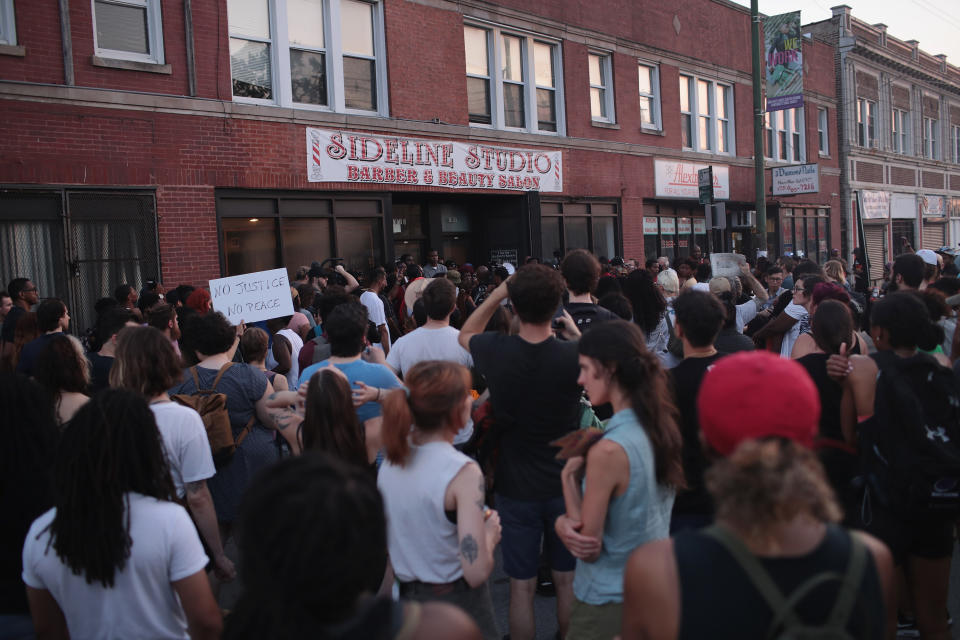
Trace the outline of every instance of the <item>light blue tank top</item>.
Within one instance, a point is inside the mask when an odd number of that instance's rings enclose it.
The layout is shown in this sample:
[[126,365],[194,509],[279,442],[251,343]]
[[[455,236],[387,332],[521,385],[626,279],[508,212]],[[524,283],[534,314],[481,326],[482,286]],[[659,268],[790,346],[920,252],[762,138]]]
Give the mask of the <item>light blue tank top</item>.
[[602,548],[597,561],[590,563],[578,559],[573,587],[576,598],[584,603],[596,605],[623,601],[623,575],[625,565],[631,552],[644,543],[668,537],[671,512],[675,495],[675,489],[656,484],[654,453],[646,434],[633,409],[625,409],[614,415],[608,423],[604,438],[620,445],[627,454],[630,472],[628,489],[621,496],[615,497],[610,502],[603,528]]

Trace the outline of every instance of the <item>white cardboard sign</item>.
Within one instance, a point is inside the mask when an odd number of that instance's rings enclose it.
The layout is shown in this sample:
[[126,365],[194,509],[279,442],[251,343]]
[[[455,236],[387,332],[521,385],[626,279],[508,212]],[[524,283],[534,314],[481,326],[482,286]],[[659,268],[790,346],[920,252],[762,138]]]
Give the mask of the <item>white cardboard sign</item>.
[[712,253],[710,257],[712,272],[713,277],[722,276],[739,276],[741,273],[741,265],[745,263],[745,258],[742,254],[728,253]]
[[242,322],[251,323],[294,314],[289,281],[286,268],[270,270],[226,277],[209,281],[213,309],[224,314],[234,326]]

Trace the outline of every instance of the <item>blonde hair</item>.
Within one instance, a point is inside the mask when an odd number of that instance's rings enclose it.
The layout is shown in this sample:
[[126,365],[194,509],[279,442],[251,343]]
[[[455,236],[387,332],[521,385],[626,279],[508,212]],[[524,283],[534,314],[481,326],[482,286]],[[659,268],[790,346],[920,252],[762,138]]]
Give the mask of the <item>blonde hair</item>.
[[705,474],[706,488],[714,498],[718,518],[735,522],[759,536],[769,532],[776,523],[788,521],[799,515],[806,515],[823,522],[838,522],[842,517],[842,513],[822,466],[813,452],[791,441],[777,439],[744,441],[728,458],[716,461]]
[[845,272],[843,264],[838,260],[829,260],[824,264],[823,269],[825,275],[832,280],[838,282],[843,283],[845,280]]

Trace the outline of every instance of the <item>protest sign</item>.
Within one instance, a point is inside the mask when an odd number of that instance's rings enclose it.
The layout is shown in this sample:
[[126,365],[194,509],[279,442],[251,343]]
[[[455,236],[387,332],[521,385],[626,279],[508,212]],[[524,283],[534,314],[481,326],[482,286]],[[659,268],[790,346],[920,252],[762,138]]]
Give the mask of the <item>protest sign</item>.
[[290,287],[286,269],[279,268],[271,270],[232,276],[208,281],[209,285],[213,309],[224,314],[232,324],[250,323],[294,314]]
[[722,276],[739,276],[741,273],[741,265],[745,264],[745,258],[742,254],[728,253],[712,253],[710,257],[712,272],[713,277]]

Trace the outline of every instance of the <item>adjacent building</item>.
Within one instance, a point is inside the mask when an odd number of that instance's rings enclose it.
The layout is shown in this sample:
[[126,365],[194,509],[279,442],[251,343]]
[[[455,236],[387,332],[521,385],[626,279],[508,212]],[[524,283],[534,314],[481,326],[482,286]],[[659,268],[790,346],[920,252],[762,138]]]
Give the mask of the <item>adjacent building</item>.
[[[42,294],[64,297],[86,327],[93,301],[123,281],[137,284],[154,275],[173,285],[280,266],[292,271],[311,260],[337,256],[356,270],[409,253],[422,260],[429,248],[460,262],[519,261],[531,255],[550,262],[574,247],[609,257],[683,256],[708,242],[704,209],[697,201],[697,169],[713,166],[716,199],[723,204],[726,229],[715,234],[712,247],[752,253],[758,245],[754,191],[749,12],[726,0],[692,0],[683,3],[496,0],[109,0],[51,3],[0,1],[0,282],[25,273],[37,282]],[[788,252],[825,258],[841,236],[841,157],[832,35],[815,33],[804,39],[804,106],[770,114],[767,130],[768,186],[774,170],[814,165],[817,183],[813,193],[769,195],[767,233],[771,255]]]
[[856,248],[864,248],[874,282],[882,277],[883,265],[910,247],[935,249],[947,244],[956,248],[960,242],[960,68],[948,63],[945,55],[931,55],[921,50],[917,40],[902,41],[888,34],[886,24],[868,24],[854,17],[848,5],[834,7],[830,19],[804,28],[834,45],[837,93],[840,97],[839,148],[843,178],[842,243],[847,256]]

